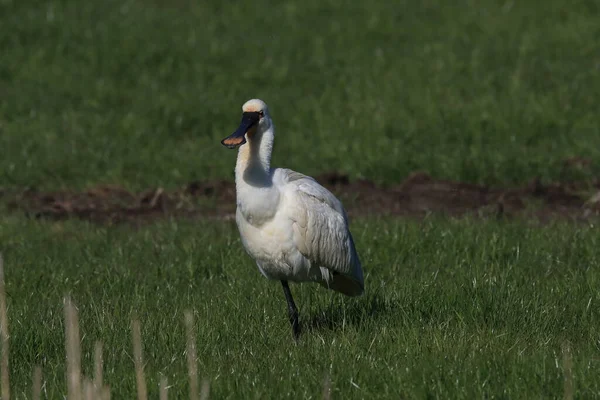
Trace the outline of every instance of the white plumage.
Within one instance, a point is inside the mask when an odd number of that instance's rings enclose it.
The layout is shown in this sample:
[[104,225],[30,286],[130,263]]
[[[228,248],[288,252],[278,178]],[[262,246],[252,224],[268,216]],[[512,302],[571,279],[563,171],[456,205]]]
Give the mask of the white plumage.
[[[274,126],[265,103],[257,98],[244,103],[242,121],[238,130],[221,142],[231,148],[240,146],[235,170],[237,201],[236,220],[244,247],[250,256],[256,260],[259,269],[266,278],[281,280],[286,290],[288,280],[298,282],[311,281],[350,296],[360,295],[364,292],[363,272],[348,225],[346,213],[340,201],[331,193],[312,178],[291,170],[281,168],[271,169],[270,162],[274,138]],[[290,319],[295,306],[289,293]]]

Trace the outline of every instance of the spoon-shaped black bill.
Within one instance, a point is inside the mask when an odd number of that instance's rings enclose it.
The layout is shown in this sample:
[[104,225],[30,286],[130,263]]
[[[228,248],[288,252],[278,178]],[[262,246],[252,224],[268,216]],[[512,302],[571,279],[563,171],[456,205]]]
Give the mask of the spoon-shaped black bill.
[[237,148],[237,147],[246,143],[245,135],[259,122],[260,118],[260,114],[257,112],[244,112],[239,126],[236,131],[221,141],[223,145],[231,149]]

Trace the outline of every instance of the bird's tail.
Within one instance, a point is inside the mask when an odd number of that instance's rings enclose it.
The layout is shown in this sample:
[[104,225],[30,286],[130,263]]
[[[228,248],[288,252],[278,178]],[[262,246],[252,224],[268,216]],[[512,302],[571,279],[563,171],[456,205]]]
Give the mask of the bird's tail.
[[345,275],[337,272],[331,272],[331,279],[329,281],[321,282],[321,285],[329,289],[334,290],[341,293],[351,297],[358,296],[362,295],[364,291],[364,283],[350,276]]

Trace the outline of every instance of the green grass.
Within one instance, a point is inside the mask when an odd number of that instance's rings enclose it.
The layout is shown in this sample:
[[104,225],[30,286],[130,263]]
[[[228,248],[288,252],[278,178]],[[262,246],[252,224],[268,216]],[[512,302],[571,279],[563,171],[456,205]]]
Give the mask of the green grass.
[[[234,153],[222,148],[218,141],[231,132],[239,121],[241,104],[250,97],[261,97],[269,103],[279,132],[274,162],[311,174],[333,169],[387,183],[399,182],[412,170],[426,170],[437,177],[492,184],[518,183],[540,175],[543,179],[584,178],[599,172],[600,138],[597,109],[600,102],[600,10],[597,0],[547,1],[542,5],[534,0],[513,2],[496,0],[447,2],[375,1],[348,4],[335,0],[224,2],[179,0],[173,3],[156,0],[30,1],[4,0],[0,2],[0,92],[0,186],[81,187],[100,182],[119,183],[134,188],[159,185],[170,187],[192,180],[232,176]],[[591,171],[564,177],[560,161],[573,155],[593,159]]]
[[172,385],[172,398],[187,396],[183,310],[192,309],[197,320],[199,371],[210,380],[213,398],[320,398],[325,374],[330,374],[334,398],[561,398],[563,387],[562,343],[570,342],[573,350],[573,377],[576,396],[589,399],[600,393],[600,342],[599,331],[600,240],[593,227],[562,225],[536,227],[521,223],[460,221],[430,219],[423,222],[358,220],[353,227],[366,272],[367,293],[363,298],[349,299],[310,284],[292,286],[305,330],[297,346],[292,342],[281,285],[263,278],[243,251],[234,224],[217,222],[188,223],[171,221],[133,231],[127,227],[103,228],[74,221],[65,223],[31,222],[9,216],[0,223],[0,240],[5,254],[11,335],[13,392],[21,397],[28,393],[34,364],[43,365],[49,399],[65,392],[62,296],[69,292],[79,307],[85,372],[91,375],[94,340],[105,342],[105,378],[116,398],[133,398],[135,388],[129,320],[137,316],[141,321],[150,396],[157,396],[159,373],[165,374]]
[[[589,179],[600,174],[600,6],[596,0],[503,1],[495,0],[444,2],[307,0],[234,2],[207,1],[111,0],[0,0],[0,187],[80,188],[101,183],[121,184],[134,190],[150,186],[175,187],[193,180],[232,177],[235,154],[218,143],[238,125],[243,101],[258,96],[269,103],[278,131],[274,163],[312,175],[333,169],[386,184],[401,182],[413,170],[426,170],[435,177],[495,185],[519,184],[538,176],[545,180]],[[135,385],[130,328],[131,318],[140,318],[150,395],[157,397],[159,373],[168,376],[172,399],[187,395],[183,310],[193,309],[197,325],[200,373],[210,380],[212,398],[319,398],[328,373],[335,398],[561,398],[564,376],[561,347],[568,342],[573,350],[573,379],[576,397],[591,398],[600,395],[600,293],[600,240],[595,226],[556,224],[541,227],[530,223],[429,218],[424,221],[362,219],[353,222],[353,233],[366,270],[366,296],[350,300],[313,285],[292,286],[305,328],[299,344],[292,343],[281,285],[263,279],[243,251],[233,222],[168,221],[142,226],[99,227],[76,221],[56,222],[33,221],[12,213],[0,201],[0,251],[5,255],[11,338],[11,374],[14,398],[29,397],[33,366],[42,364],[48,399],[65,394],[63,296],[69,292],[80,310],[84,372],[90,376],[94,341],[105,342],[105,377],[115,398],[134,398]],[[592,160],[590,167],[565,172],[561,162],[571,156]]]

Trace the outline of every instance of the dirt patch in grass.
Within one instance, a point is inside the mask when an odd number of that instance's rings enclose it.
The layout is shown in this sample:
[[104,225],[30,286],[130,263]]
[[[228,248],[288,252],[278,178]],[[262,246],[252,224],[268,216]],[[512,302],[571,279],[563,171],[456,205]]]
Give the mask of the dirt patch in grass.
[[[366,180],[351,181],[346,175],[335,173],[320,174],[316,179],[340,198],[351,216],[378,215],[389,215],[422,218],[430,214],[441,214],[451,216],[472,215],[489,218],[529,217],[544,221],[560,218],[578,220],[587,220],[600,215],[600,180],[584,183],[561,183],[543,184],[538,178],[523,187],[499,188],[435,179],[425,173],[418,172],[411,175],[401,184],[394,186],[380,186]],[[193,218],[233,218],[236,204],[234,183],[225,181],[193,182],[181,188],[173,190],[153,188],[137,193],[129,191],[119,186],[106,185],[93,187],[82,192],[68,191],[43,192],[31,189],[10,193],[0,191],[0,195],[10,210],[23,212],[32,217],[56,219],[76,218],[108,224],[124,222],[140,223],[166,217]]]

